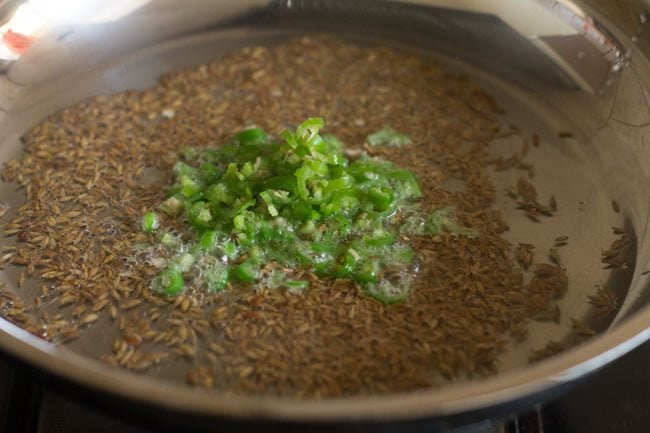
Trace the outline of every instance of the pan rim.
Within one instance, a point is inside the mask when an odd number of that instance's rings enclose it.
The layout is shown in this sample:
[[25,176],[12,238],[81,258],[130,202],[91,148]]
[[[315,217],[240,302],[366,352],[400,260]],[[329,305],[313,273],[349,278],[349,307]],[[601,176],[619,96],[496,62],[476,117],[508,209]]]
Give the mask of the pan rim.
[[292,422],[381,421],[398,421],[449,416],[488,408],[516,401],[570,382],[594,372],[650,339],[650,305],[610,331],[562,354],[534,365],[512,370],[470,385],[459,383],[434,389],[372,397],[352,397],[318,400],[301,400],[285,397],[265,397],[235,396],[215,391],[203,391],[113,368],[57,345],[44,341],[4,319],[0,320],[0,345],[11,354],[47,372],[93,390],[193,415],[214,416],[237,419],[253,417],[257,420]]

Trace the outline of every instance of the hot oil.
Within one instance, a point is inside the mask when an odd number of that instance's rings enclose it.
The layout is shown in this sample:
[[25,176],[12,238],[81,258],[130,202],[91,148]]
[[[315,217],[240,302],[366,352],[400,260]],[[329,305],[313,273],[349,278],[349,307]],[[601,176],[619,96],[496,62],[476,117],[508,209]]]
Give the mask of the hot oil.
[[[469,67],[441,57],[434,57],[453,73],[468,75],[495,99],[504,112],[500,117],[506,131],[512,132],[511,124],[520,130],[496,140],[488,146],[491,158],[508,158],[515,154],[521,154],[525,145],[529,148],[521,160],[534,166],[534,177],[528,178],[530,171],[513,168],[499,172],[488,167],[496,192],[494,208],[499,210],[511,229],[503,235],[514,246],[523,242],[534,245],[534,263],[550,263],[557,260],[556,254],[549,258],[550,247],[556,249],[562,267],[566,269],[569,281],[568,293],[557,302],[562,311],[558,323],[529,321],[528,339],[511,345],[498,362],[499,371],[525,366],[533,349],[540,349],[551,340],[562,340],[572,333],[573,319],[594,322],[600,330],[607,324],[607,320],[595,323],[587,297],[596,294],[596,286],[611,285],[612,274],[620,281],[611,290],[622,296],[626,287],[624,273],[603,270],[600,252],[608,248],[614,238],[610,226],[625,226],[624,213],[615,213],[611,206],[612,196],[603,185],[602,168],[590,153],[581,134],[552,108],[539,103],[536,96]],[[215,45],[227,53],[243,45],[269,44],[269,36],[277,43],[291,35],[277,33],[253,32],[247,30],[212,34],[169,43],[161,47],[139,53],[112,65],[103,73],[100,88],[112,92],[132,88],[146,88],[154,83],[162,69],[168,70],[197,65],[216,56]],[[551,217],[539,216],[535,222],[525,215],[507,193],[524,176],[535,186],[540,202],[549,203],[554,196],[558,209]],[[115,338],[115,328],[107,318],[100,325],[89,328],[82,338],[68,346],[90,357],[97,357],[98,346],[104,346]],[[158,368],[156,376],[183,380],[185,370],[179,367],[195,364],[189,351],[187,357]],[[555,247],[556,238],[568,235],[566,245]],[[244,369],[239,372],[243,379],[252,373]],[[181,309],[189,310],[192,305],[185,307],[181,298],[179,305]],[[542,138],[534,145],[533,133]],[[86,314],[88,324],[95,318]],[[185,334],[179,326],[177,332]],[[453,188],[462,189],[457,183]],[[227,339],[234,338],[224,334]]]

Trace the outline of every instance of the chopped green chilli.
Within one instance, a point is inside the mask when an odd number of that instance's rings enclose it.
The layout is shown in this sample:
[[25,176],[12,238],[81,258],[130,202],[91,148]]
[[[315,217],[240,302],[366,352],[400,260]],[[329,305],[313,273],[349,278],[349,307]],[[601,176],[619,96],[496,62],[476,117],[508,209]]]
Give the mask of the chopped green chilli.
[[[309,118],[297,127],[296,132],[284,131],[278,139],[273,139],[260,128],[247,129],[237,134],[225,145],[215,148],[186,150],[173,168],[174,182],[169,191],[169,197],[158,206],[166,220],[179,218],[190,226],[193,238],[188,244],[168,232],[157,238],[171,255],[165,268],[153,282],[154,291],[172,297],[183,290],[187,281],[210,292],[219,292],[234,284],[256,284],[266,287],[301,291],[309,287],[309,279],[295,279],[298,270],[310,271],[320,278],[345,278],[354,281],[369,295],[384,303],[391,303],[407,299],[411,288],[409,273],[414,272],[413,260],[415,253],[402,235],[435,236],[445,232],[471,236],[477,232],[458,223],[448,208],[426,216],[418,206],[422,195],[416,176],[410,171],[398,168],[388,161],[366,156],[350,161],[344,155],[342,142],[332,135],[318,133],[325,126],[322,118]],[[388,127],[367,138],[370,144],[400,145],[411,143],[408,137]],[[150,232],[160,229],[161,221],[155,212],[147,212],[142,219],[143,231]],[[405,276],[396,283],[395,275]]]
[[380,130],[368,136],[366,142],[372,146],[382,146],[397,147],[412,144],[411,138],[404,134],[395,130],[388,125]]
[[154,279],[153,285],[158,291],[166,295],[171,296],[179,294],[184,289],[184,279],[181,272],[178,270],[169,268],[162,271],[159,276]]
[[147,212],[142,219],[142,227],[145,232],[153,232],[158,228],[160,223],[159,218],[157,214],[153,212]]

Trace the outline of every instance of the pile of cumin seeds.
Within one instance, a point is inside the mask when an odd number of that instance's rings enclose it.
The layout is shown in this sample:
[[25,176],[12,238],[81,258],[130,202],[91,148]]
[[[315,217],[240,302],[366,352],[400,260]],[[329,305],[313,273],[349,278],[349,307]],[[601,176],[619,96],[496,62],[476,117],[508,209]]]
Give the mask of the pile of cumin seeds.
[[[152,89],[93,98],[50,116],[24,136],[25,157],[6,163],[2,179],[22,185],[27,200],[4,230],[19,241],[5,247],[4,260],[25,270],[26,286],[37,286],[36,302],[12,311],[19,300],[6,290],[0,298],[0,312],[35,334],[55,342],[84,337],[93,326],[112,327],[117,338],[95,355],[112,366],[163,376],[167,365],[182,364],[190,385],[241,394],[263,394],[321,398],[361,394],[378,394],[434,387],[458,377],[481,377],[497,372],[499,355],[509,338],[524,335],[529,309],[522,271],[512,258],[512,246],[500,236],[507,225],[492,207],[496,193],[486,166],[491,157],[489,144],[500,132],[499,111],[492,100],[468,79],[447,74],[429,59],[383,47],[363,48],[327,37],[296,39],[280,46],[248,48],[203,66],[166,75]],[[419,268],[409,302],[383,306],[346,280],[320,280],[308,273],[312,288],[302,293],[239,286],[218,295],[192,291],[170,300],[150,292],[150,280],[158,272],[148,260],[150,239],[140,229],[140,216],[162,200],[172,165],[183,148],[215,146],[243,127],[255,125],[277,134],[308,116],[323,116],[329,129],[352,148],[378,155],[416,172],[422,185],[425,209],[452,207],[459,221],[480,231],[474,238],[447,235],[404,239],[416,249]],[[387,125],[408,134],[415,144],[402,148],[365,148],[365,136]],[[463,183],[462,190],[446,188],[451,180]]]

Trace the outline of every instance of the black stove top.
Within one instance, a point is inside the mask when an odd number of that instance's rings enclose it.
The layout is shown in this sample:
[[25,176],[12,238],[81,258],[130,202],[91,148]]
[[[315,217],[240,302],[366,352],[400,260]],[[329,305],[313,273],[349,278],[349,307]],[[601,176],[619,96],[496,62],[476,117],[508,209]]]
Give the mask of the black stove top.
[[[637,433],[650,432],[650,342],[646,344],[604,369],[563,396],[509,420],[489,420],[479,424],[448,431],[452,433]],[[161,430],[131,418],[127,412],[107,409],[92,399],[85,399],[71,388],[53,385],[46,377],[7,357],[0,358],[0,431],[10,433],[157,433]],[[426,423],[420,425],[425,432],[440,432],[440,426],[432,423],[430,429]],[[339,431],[354,432],[353,428],[342,430],[333,428],[332,433]],[[382,431],[401,432],[393,428]],[[191,431],[190,425],[181,431]],[[220,428],[214,431],[228,431]]]

